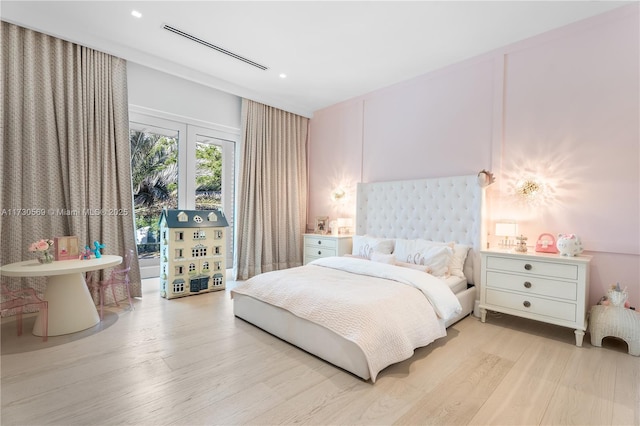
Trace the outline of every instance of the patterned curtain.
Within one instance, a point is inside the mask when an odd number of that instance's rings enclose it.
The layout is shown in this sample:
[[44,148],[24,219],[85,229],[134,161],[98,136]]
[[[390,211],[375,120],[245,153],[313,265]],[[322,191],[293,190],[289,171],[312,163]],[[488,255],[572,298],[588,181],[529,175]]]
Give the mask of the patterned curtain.
[[[0,161],[1,194],[0,263],[6,264],[34,258],[28,251],[29,244],[40,239],[68,235],[78,236],[81,244],[92,245],[95,240],[106,245],[102,253],[122,255],[128,248],[136,252],[131,181],[126,64],[125,60],[1,21],[2,41],[1,93],[2,99]],[[2,283],[30,285],[43,294],[46,281],[41,278],[22,279],[2,277]],[[132,295],[141,296],[140,276],[136,258],[131,271]]]
[[243,99],[242,110],[243,136],[238,196],[236,259],[234,270],[235,278],[243,280],[264,272],[302,265],[303,237],[306,226],[307,180],[307,155],[308,119],[303,117],[248,100]]

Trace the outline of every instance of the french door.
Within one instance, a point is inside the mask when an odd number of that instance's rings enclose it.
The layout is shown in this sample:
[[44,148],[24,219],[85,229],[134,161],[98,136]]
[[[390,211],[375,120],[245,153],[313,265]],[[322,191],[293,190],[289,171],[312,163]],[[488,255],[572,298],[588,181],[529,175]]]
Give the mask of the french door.
[[136,228],[136,240],[142,279],[159,276],[159,235],[158,222],[162,208],[197,210],[222,209],[230,225],[226,234],[227,254],[227,267],[231,268],[233,264],[233,230],[235,208],[236,150],[239,134],[227,129],[216,129],[215,125],[207,126],[200,123],[195,124],[178,120],[167,114],[152,114],[130,111],[130,139],[132,155],[132,180],[134,196],[134,209]]

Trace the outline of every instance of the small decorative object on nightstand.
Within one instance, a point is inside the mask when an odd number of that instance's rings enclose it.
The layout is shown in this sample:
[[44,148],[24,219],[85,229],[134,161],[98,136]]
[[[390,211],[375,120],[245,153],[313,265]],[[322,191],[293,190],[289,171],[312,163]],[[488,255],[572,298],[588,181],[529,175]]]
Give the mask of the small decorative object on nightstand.
[[328,232],[329,222],[329,217],[327,216],[319,216],[321,217],[316,217],[315,229],[315,233],[318,234],[325,234]]
[[316,259],[325,257],[336,256],[342,256],[351,253],[352,249],[352,235],[332,235],[304,234],[304,265]]
[[481,252],[482,261],[481,278],[480,309],[482,322],[486,321],[487,310],[495,311],[575,329],[576,346],[581,346],[587,325],[587,297],[589,293],[589,270],[590,256],[563,257],[551,254],[529,253],[525,254],[486,250]]
[[526,253],[527,251],[527,246],[526,244],[527,238],[522,235],[518,236],[520,237],[516,237],[517,242],[518,241],[516,246],[514,250],[519,253]]
[[558,237],[556,245],[561,255],[566,256],[575,256],[582,253],[583,249],[580,237],[574,234],[558,234]]

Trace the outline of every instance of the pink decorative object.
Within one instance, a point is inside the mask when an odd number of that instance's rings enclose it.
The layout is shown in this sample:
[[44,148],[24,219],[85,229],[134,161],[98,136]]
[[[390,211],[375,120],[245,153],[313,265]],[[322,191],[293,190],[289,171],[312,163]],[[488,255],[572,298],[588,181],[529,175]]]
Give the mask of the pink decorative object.
[[50,247],[54,244],[54,241],[47,239],[42,239],[35,242],[30,245],[28,251],[39,254],[38,261],[41,263],[50,263],[53,261],[53,257],[49,251]]
[[56,261],[67,260],[73,260],[78,259],[79,254],[79,250],[78,237],[72,236],[64,236],[62,237],[55,237],[54,240],[55,251],[54,252]]

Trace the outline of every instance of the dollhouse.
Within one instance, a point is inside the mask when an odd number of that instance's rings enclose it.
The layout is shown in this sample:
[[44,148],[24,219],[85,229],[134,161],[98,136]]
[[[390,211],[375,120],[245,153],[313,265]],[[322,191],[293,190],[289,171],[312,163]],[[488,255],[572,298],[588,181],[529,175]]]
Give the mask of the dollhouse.
[[164,209],[159,221],[161,239],[160,252],[161,259],[160,284],[161,296],[169,299],[225,289],[225,265],[226,247],[225,228],[229,226],[225,216],[221,210],[172,210]]

